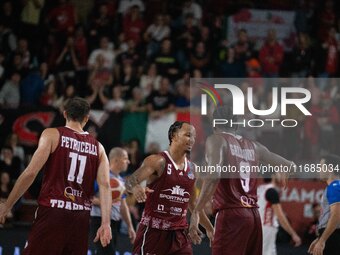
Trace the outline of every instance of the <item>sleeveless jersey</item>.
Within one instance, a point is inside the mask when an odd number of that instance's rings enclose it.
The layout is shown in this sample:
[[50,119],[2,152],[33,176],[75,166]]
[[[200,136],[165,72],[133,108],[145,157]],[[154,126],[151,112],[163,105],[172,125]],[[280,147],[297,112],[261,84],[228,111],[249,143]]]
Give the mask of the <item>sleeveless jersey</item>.
[[257,189],[258,199],[260,218],[261,216],[262,225],[267,226],[276,227],[276,229],[279,225],[278,226],[277,216],[275,215],[271,205],[272,205],[265,197],[267,190],[271,188],[275,188],[273,184],[269,183],[270,184],[266,184],[260,185]]
[[259,165],[259,161],[255,152],[255,148],[253,142],[240,136],[227,133],[219,133],[226,141],[228,145],[224,152],[224,159],[223,166],[227,166],[234,167],[237,171],[226,178],[221,178],[216,189],[213,200],[213,205],[214,211],[231,208],[257,208],[256,180],[251,172],[246,170]]
[[67,127],[57,127],[60,136],[58,144],[55,150],[49,157],[43,168],[43,182],[38,201],[39,205],[55,208],[59,208],[69,210],[91,210],[91,203],[90,199],[93,195],[94,191],[94,182],[96,178],[99,164],[99,150],[98,141],[86,132],[80,133],[73,130]]
[[180,170],[167,151],[165,151],[159,154],[163,156],[166,162],[162,175],[149,185],[147,186],[155,192],[149,193],[145,204],[145,208],[140,223],[149,227],[164,230],[170,230],[183,229],[188,227],[186,216],[188,208],[190,195],[193,191],[195,180],[194,171],[194,167],[192,163],[186,159],[184,169]]

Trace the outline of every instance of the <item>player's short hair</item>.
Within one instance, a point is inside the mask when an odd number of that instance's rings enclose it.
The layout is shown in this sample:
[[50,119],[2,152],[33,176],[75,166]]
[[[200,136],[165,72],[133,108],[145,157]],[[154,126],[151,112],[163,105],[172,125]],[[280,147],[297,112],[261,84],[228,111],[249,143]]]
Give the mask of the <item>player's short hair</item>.
[[88,102],[84,99],[79,97],[75,97],[69,100],[68,100],[65,106],[66,115],[68,120],[74,120],[72,121],[82,122],[87,115],[88,117],[90,110],[90,106]]
[[122,148],[118,147],[113,147],[115,148],[112,148],[109,154],[109,158],[110,160],[115,158],[119,158],[124,156],[124,152],[126,152],[126,150]]
[[335,175],[340,176],[340,157],[336,155],[332,154],[328,154],[323,156],[320,158],[325,160],[325,164],[330,165],[332,166],[333,170],[335,169],[339,169],[339,171],[333,171],[333,172]]
[[231,120],[234,122],[238,121],[237,120],[237,116],[233,114],[233,108],[231,104],[229,103],[224,105],[223,105],[216,108],[213,113],[213,118],[216,119],[224,119],[228,120],[228,124],[222,125],[218,128],[224,130],[235,130],[237,129],[237,125],[233,124],[231,127]]
[[169,146],[170,144],[171,146],[172,139],[175,133],[182,128],[183,124],[185,123],[189,125],[192,125],[188,122],[184,121],[177,121],[173,123],[170,127],[168,131]]

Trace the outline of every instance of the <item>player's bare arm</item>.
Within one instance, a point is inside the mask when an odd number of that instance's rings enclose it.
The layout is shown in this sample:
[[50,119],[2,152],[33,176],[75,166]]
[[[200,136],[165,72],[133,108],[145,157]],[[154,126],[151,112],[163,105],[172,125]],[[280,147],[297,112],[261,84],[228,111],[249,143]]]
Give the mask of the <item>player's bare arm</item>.
[[100,143],[99,146],[99,165],[97,175],[97,181],[99,186],[100,196],[99,201],[100,199],[101,215],[101,226],[98,230],[94,242],[100,240],[104,247],[109,244],[112,237],[111,235],[110,218],[112,202],[111,191],[110,187],[109,166],[109,162],[104,149]]
[[165,160],[162,156],[158,155],[151,155],[145,158],[140,168],[135,171],[132,175],[128,177],[125,183],[126,189],[128,193],[133,193],[135,199],[139,202],[145,202],[146,198],[146,191],[152,192],[152,191],[144,188],[139,184],[145,180],[146,180],[150,183],[161,175],[165,166]]
[[[275,166],[279,166],[279,165],[292,167],[291,168],[292,171],[296,166],[295,163],[286,159],[275,153],[269,151],[266,147],[261,144],[257,142],[254,142],[255,148],[255,150],[259,157],[259,159],[261,163],[270,165]],[[289,173],[278,173],[279,180],[281,184],[281,185],[286,186],[286,183],[289,176]]]
[[32,184],[36,177],[39,172],[42,168],[46,162],[50,154],[54,151],[57,146],[59,139],[59,133],[57,129],[53,128],[49,128],[44,130],[39,140],[38,147],[33,156],[28,166],[19,177],[14,186],[6,202],[0,205],[0,223],[4,223],[5,217],[19,198],[23,195]]
[[[205,228],[208,237],[210,240],[210,244],[213,240],[214,232],[214,228],[206,214],[204,210],[202,210],[199,214],[199,224]],[[193,212],[196,204],[197,198],[197,194],[195,191],[195,187],[197,187],[197,180],[196,180],[194,188],[190,194],[189,205],[189,209],[191,213]],[[199,229],[199,235],[201,236],[202,233],[201,233]]]
[[[210,176],[210,178],[205,178],[203,182],[201,191],[195,207],[192,213],[189,230],[192,241],[196,244],[200,243],[201,239],[199,233],[198,224],[200,221],[200,215],[204,210],[206,203],[211,200],[214,193],[217,187],[219,180],[219,176]],[[221,139],[220,135],[213,134],[207,138],[205,150],[206,152],[206,160],[208,165],[221,165],[223,162],[223,157],[224,153],[223,152],[227,145],[224,139]]]
[[330,217],[327,223],[326,227],[324,231],[320,237],[313,241],[309,248],[308,252],[311,254],[316,255],[322,255],[325,247],[325,244],[328,239],[335,230],[340,223],[340,203],[336,203],[330,206]]
[[127,204],[126,199],[122,199],[120,208],[121,212],[122,219],[125,221],[128,227],[128,233],[130,240],[131,243],[133,244],[135,240],[136,236],[136,235],[132,222],[129,209]]

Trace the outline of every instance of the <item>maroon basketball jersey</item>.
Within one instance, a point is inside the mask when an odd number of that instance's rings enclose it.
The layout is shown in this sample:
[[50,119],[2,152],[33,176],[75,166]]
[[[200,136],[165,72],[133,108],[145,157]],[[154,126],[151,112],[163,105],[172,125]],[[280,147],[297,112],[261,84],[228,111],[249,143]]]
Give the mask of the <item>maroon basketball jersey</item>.
[[190,195],[193,190],[195,181],[194,168],[191,162],[185,159],[185,165],[182,171],[181,168],[180,170],[167,151],[160,153],[165,159],[166,163],[162,175],[148,186],[151,189],[155,191],[153,193],[149,193],[145,204],[145,208],[140,223],[153,228],[165,230],[171,230],[187,228],[188,224],[187,223],[186,216],[188,208]]
[[244,207],[245,208],[250,208],[257,207],[256,178],[251,178],[255,176],[249,171],[240,171],[243,170],[249,169],[253,166],[258,166],[259,161],[255,152],[255,148],[253,142],[240,136],[227,133],[219,133],[225,139],[228,145],[224,152],[224,160],[223,165],[225,166],[229,165],[235,167],[237,171],[229,178],[221,178],[214,195],[213,204],[214,210],[217,211],[223,209]]
[[55,208],[60,208],[70,210],[91,210],[91,205],[90,198],[93,196],[94,182],[96,178],[99,164],[99,148],[97,140],[86,132],[80,133],[67,127],[57,127],[60,135],[59,142],[56,149],[49,157],[43,168],[44,173],[43,182],[38,201],[39,205]]

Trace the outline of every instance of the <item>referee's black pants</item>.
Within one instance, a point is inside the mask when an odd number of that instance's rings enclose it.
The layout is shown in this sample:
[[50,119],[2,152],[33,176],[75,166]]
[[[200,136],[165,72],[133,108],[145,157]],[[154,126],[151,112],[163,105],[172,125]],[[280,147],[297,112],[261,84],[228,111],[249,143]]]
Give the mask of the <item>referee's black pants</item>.
[[[324,255],[335,255],[340,254],[340,229],[336,229],[331,235],[328,239],[325,244],[325,248],[323,254]],[[319,230],[319,236],[321,236],[325,229],[324,228]]]

